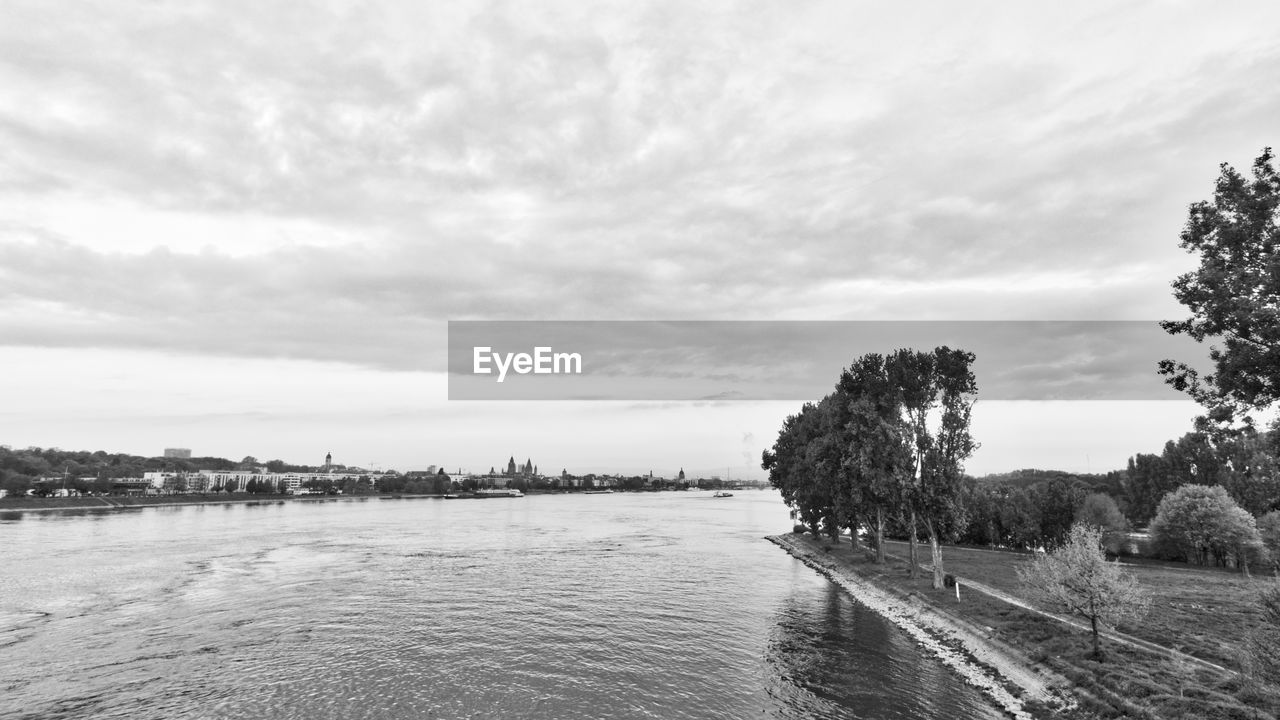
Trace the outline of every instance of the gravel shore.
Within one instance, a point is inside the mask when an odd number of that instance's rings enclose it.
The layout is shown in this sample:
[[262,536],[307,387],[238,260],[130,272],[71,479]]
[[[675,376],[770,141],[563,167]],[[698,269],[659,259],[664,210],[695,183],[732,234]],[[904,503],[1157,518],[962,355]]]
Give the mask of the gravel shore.
[[1026,660],[993,643],[974,628],[940,612],[914,598],[905,598],[881,588],[821,552],[802,538],[794,535],[780,535],[767,538],[841,587],[860,603],[892,622],[914,639],[927,652],[936,657],[970,684],[980,689],[999,707],[1020,720],[1033,718],[1026,708],[1027,701],[1038,701],[1053,707],[1062,707],[1069,704],[1044,677],[1028,667]]

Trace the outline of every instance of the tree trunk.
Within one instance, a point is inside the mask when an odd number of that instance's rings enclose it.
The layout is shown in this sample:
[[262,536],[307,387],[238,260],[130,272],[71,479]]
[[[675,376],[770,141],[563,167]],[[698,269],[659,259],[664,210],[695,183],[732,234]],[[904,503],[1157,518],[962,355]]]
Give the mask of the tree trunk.
[[930,544],[932,568],[932,586],[934,590],[944,589],[944,571],[943,566],[942,553],[938,536],[935,530],[934,524],[931,520],[925,519],[925,525]]
[[850,534],[851,552],[856,553],[859,549],[858,527],[856,522],[849,527]]
[[884,536],[884,521],[883,508],[877,506],[876,513],[875,540],[875,560],[876,564],[885,564]]
[[1100,642],[1096,615],[1090,617],[1091,622],[1093,651],[1094,658],[1100,661],[1102,658],[1102,654],[1100,646]]
[[909,577],[913,579],[919,577],[919,563],[917,543],[917,521],[915,509],[913,507],[910,512],[908,532],[909,536]]

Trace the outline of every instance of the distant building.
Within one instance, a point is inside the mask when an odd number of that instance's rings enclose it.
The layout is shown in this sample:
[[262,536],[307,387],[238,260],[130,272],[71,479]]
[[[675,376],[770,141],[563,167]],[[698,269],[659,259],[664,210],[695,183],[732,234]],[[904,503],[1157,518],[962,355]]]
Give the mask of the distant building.
[[165,448],[163,455],[165,458],[186,459],[190,459],[192,456],[192,451],[188,448]]

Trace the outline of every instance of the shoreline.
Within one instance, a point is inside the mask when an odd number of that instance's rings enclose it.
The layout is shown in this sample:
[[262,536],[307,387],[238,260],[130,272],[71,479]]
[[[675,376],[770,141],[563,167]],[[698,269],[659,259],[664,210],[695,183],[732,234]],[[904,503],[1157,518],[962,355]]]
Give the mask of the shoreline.
[[[379,493],[352,495],[323,495],[319,494],[285,495],[274,494],[252,495],[239,493],[233,496],[199,495],[104,496],[84,496],[64,498],[0,498],[0,513],[13,512],[23,513],[30,512],[103,510],[123,510],[152,507],[172,507],[229,504],[292,502],[322,502],[344,500],[368,500],[372,499],[393,500],[444,499],[446,494],[416,493]],[[524,496],[605,494],[602,491],[525,491]],[[672,490],[622,490],[613,492],[617,494],[659,492],[683,492]]]
[[1063,678],[1033,670],[1030,661],[1015,649],[986,636],[980,629],[963,620],[954,617],[915,597],[884,588],[847,567],[843,567],[803,540],[790,535],[777,535],[764,538],[781,548],[843,589],[858,602],[904,631],[926,652],[940,661],[969,684],[977,688],[999,709],[1019,720],[1033,720],[1026,704],[1034,703],[1042,707],[1064,709],[1075,704],[1061,690],[1070,684]]
[[[190,496],[175,496],[183,499],[168,500],[163,497],[157,499],[117,497],[110,500],[96,496],[71,498],[59,498],[55,500],[66,500],[66,504],[42,504],[38,506],[26,506],[17,503],[7,504],[0,501],[0,513],[13,512],[23,513],[30,512],[101,510],[126,510],[156,507],[176,507],[229,504],[274,503],[303,499],[290,496],[270,495],[253,497],[221,497],[205,499],[194,499]],[[46,503],[53,499],[41,499]]]

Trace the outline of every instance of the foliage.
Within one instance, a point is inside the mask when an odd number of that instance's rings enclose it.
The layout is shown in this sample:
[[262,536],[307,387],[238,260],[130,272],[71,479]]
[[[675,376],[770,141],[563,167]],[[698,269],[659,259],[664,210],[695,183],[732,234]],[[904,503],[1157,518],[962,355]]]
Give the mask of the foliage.
[[1229,434],[1221,433],[1191,432],[1176,440],[1167,442],[1161,455],[1140,454],[1130,458],[1126,475],[1124,498],[1127,502],[1129,518],[1138,523],[1147,523],[1154,517],[1158,502],[1168,493],[1185,484],[1220,485],[1245,509],[1258,516],[1280,506],[1280,469],[1277,465],[1275,447],[1280,435],[1273,426],[1270,432],[1258,433],[1248,430]]
[[1186,320],[1161,322],[1162,328],[1173,334],[1185,334],[1202,343],[1207,337],[1223,343],[1209,348],[1214,371],[1203,377],[1187,363],[1163,360],[1159,371],[1174,388],[1188,394],[1207,410],[1198,423],[1203,427],[1226,427],[1236,423],[1251,424],[1247,412],[1268,407],[1280,399],[1280,253],[1276,252],[1280,236],[1280,178],[1272,163],[1273,156],[1269,147],[1253,163],[1251,178],[1247,178],[1225,163],[1221,165],[1212,200],[1193,203],[1179,241],[1183,249],[1199,256],[1199,268],[1178,277],[1173,283],[1174,297],[1192,312]]
[[1102,658],[1098,625],[1114,627],[1125,620],[1141,618],[1150,607],[1150,597],[1118,563],[1106,561],[1101,542],[1102,530],[1082,524],[1072,526],[1065,543],[1051,552],[1039,555],[1028,563],[1017,568],[1017,575],[1029,595],[1055,609],[1090,620],[1094,657]]
[[[963,528],[964,508],[958,503],[963,479],[962,463],[977,447],[968,430],[976,383],[971,369],[974,354],[941,346],[930,352],[900,350],[889,356],[865,354],[843,371],[834,391],[816,403],[807,403],[785,420],[773,447],[762,454],[762,467],[769,471],[769,480],[803,525],[832,537],[845,528],[853,530],[866,523],[874,530],[878,558],[883,559],[882,540],[887,524],[903,519],[913,539],[918,522],[923,525],[933,550],[934,583],[941,588],[943,576],[940,541]],[[912,545],[912,573],[916,572],[914,541]]]
[[1128,530],[1128,523],[1114,499],[1107,495],[1099,493],[1092,493],[1085,497],[1075,513],[1075,521],[1099,528],[1105,532],[1123,532]]
[[1280,573],[1280,510],[1269,512],[1257,519],[1257,527],[1261,541],[1266,550],[1274,572]]
[[1109,553],[1119,554],[1123,534],[1128,531],[1129,525],[1114,499],[1108,495],[1100,493],[1090,493],[1075,511],[1075,521],[1101,530],[1104,545]]
[[1232,564],[1246,571],[1250,552],[1258,553],[1262,546],[1254,518],[1236,504],[1223,487],[1187,484],[1166,495],[1159,504],[1157,514],[1150,527],[1153,544],[1164,551],[1202,565],[1212,562],[1223,567]]

